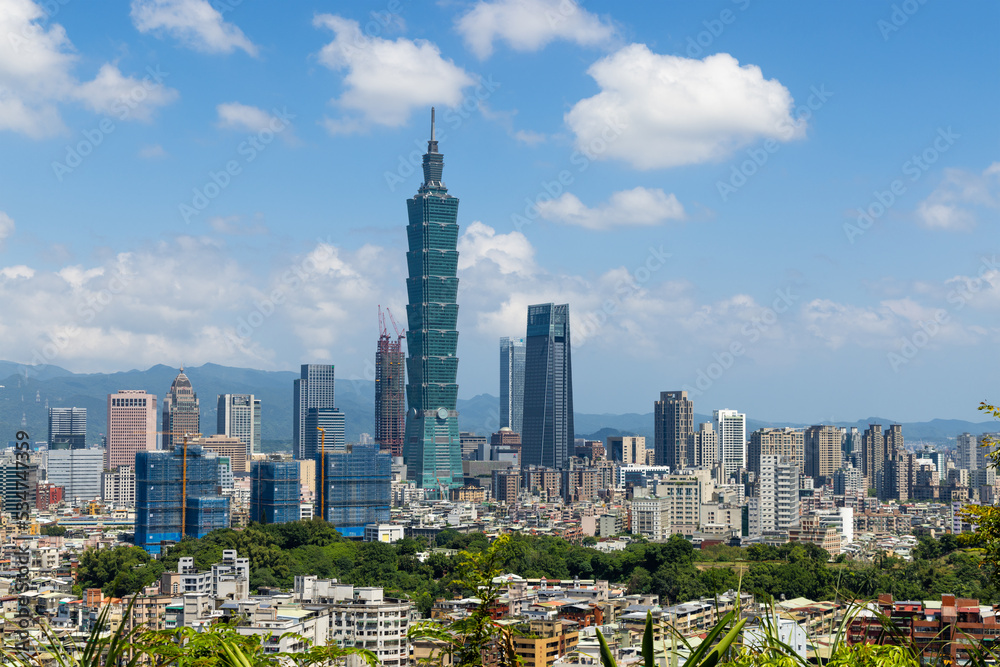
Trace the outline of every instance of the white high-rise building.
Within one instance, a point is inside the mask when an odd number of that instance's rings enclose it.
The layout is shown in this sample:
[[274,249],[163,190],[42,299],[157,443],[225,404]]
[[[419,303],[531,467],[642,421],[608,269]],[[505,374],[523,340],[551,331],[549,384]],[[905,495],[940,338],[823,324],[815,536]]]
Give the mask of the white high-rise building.
[[713,412],[713,420],[717,434],[719,449],[719,458],[723,466],[724,477],[728,480],[730,476],[739,470],[747,467],[746,434],[746,415],[730,409],[720,409]]
[[135,504],[135,471],[133,466],[120,466],[116,470],[104,472],[102,476],[102,489],[101,496],[104,502],[120,508],[133,508]]
[[102,498],[102,474],[104,470],[104,450],[99,448],[88,449],[60,449],[47,452],[46,459],[47,481],[51,484],[64,487],[64,498],[67,502],[96,500]]
[[252,395],[244,394],[223,394],[218,397],[217,434],[238,438],[245,445],[247,460],[251,459],[253,454],[258,454],[261,450],[261,401]]
[[790,457],[764,456],[761,459],[761,468],[758,505],[759,517],[758,525],[761,531],[785,531],[799,525],[799,478],[800,470]]

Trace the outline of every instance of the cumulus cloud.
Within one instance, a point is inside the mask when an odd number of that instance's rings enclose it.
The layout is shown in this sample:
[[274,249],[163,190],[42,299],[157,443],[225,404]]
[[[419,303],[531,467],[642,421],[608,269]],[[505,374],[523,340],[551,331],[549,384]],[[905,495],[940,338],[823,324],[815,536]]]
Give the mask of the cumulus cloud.
[[806,123],[793,117],[793,99],[789,91],[775,79],[765,79],[759,67],[741,64],[729,54],[715,54],[700,60],[652,53],[644,44],[632,44],[596,62],[587,70],[602,90],[597,95],[578,101],[565,116],[565,121],[574,134],[577,147],[594,159],[617,159],[643,170],[709,162],[725,159],[740,148],[760,139],[787,141],[805,137]]
[[115,65],[103,64],[96,78],[77,87],[73,95],[93,111],[105,114],[112,114],[121,119],[131,118],[147,122],[152,119],[152,114],[156,107],[164,106],[176,100],[179,96],[177,91],[156,83],[151,75],[141,80],[124,76]]
[[537,269],[534,259],[534,249],[523,233],[516,231],[505,234],[497,234],[495,229],[478,220],[467,227],[458,244],[459,258],[459,269],[467,269],[485,261],[492,262],[502,274],[532,275]]
[[526,52],[538,51],[555,40],[563,40],[586,46],[601,45],[609,42],[614,36],[615,30],[609,22],[585,10],[575,0],[495,0],[487,2],[482,0],[456,20],[456,28],[469,48],[480,59],[488,58],[493,52],[495,42],[503,42],[515,51]]
[[217,108],[218,119],[217,126],[221,128],[253,133],[264,131],[276,132],[287,142],[298,143],[288,119],[296,117],[286,111],[277,111],[273,114],[260,108],[235,102],[219,104]]
[[657,226],[668,220],[676,220],[685,218],[684,209],[674,194],[667,194],[660,188],[651,189],[637,187],[633,189],[613,193],[607,202],[589,209],[574,195],[567,192],[555,200],[540,202],[538,206],[540,214],[544,219],[594,230],[607,230],[619,227]]
[[929,229],[937,229],[947,231],[967,231],[975,227],[979,217],[978,212],[983,209],[1000,209],[1000,162],[995,162],[979,174],[957,169],[947,169],[942,182],[928,197],[919,203],[916,211],[918,220],[921,225]]
[[44,138],[65,130],[58,107],[66,103],[78,103],[98,113],[113,113],[120,119],[149,120],[155,108],[170,103],[177,97],[177,93],[152,76],[135,77],[123,75],[116,64],[107,63],[101,66],[96,77],[92,81],[81,82],[73,73],[79,58],[62,25],[48,22],[49,17],[41,5],[30,0],[5,0],[0,15],[0,49],[0,130],[16,132],[34,138]]
[[463,99],[462,90],[476,82],[472,76],[449,60],[444,59],[437,45],[425,40],[389,39],[366,36],[361,30],[358,22],[329,14],[315,16],[314,26],[334,32],[334,40],[323,47],[318,56],[320,63],[334,71],[346,71],[343,81],[344,93],[333,102],[348,114],[343,118],[326,120],[326,128],[333,134],[359,132],[376,125],[396,128],[406,123],[414,109],[424,109],[432,105],[459,106]]
[[193,50],[206,53],[231,53],[236,50],[242,50],[255,57],[259,50],[238,27],[225,21],[221,13],[206,0],[133,0],[131,7],[131,17],[136,29],[142,33],[167,34]]

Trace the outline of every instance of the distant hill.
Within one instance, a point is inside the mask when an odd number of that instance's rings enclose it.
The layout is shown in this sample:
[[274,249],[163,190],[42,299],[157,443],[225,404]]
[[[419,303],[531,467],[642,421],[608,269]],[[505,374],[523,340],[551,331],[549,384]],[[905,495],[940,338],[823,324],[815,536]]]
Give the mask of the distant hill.
[[[105,374],[77,374],[54,365],[30,366],[0,360],[0,418],[0,431],[4,440],[12,440],[23,420],[33,441],[44,441],[47,437],[47,405],[53,407],[84,407],[88,409],[88,442],[96,442],[106,429],[106,399],[108,394],[123,389],[140,389],[156,394],[159,405],[179,369],[161,365],[147,369]],[[290,450],[292,427],[292,386],[299,374],[289,371],[268,371],[207,364],[185,369],[200,400],[202,431],[208,435],[216,432],[217,396],[223,393],[252,393],[262,400],[262,439],[268,441],[268,451]],[[345,414],[347,440],[357,440],[361,433],[374,434],[374,382],[362,380],[336,380],[336,404]],[[610,435],[641,435],[652,441],[654,420],[652,412],[643,414],[574,414],[575,429],[579,436],[602,440]],[[970,422],[959,420],[934,419],[929,421],[902,424],[906,441],[945,444],[963,432],[980,433],[999,430],[996,422]],[[458,401],[460,430],[487,435],[496,431],[499,425],[499,399],[486,393]],[[780,426],[805,427],[805,423],[779,423],[748,419],[747,434],[758,428]],[[894,420],[875,417],[855,422],[835,422],[837,426],[866,428],[869,423],[891,424]],[[695,414],[695,423],[712,420],[709,415]]]

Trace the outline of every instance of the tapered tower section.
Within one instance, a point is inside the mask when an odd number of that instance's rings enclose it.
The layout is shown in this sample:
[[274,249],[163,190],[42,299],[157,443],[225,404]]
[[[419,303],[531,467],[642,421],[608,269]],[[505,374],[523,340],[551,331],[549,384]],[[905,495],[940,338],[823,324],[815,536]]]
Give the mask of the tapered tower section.
[[407,201],[408,214],[407,291],[408,345],[406,397],[408,409],[406,416],[404,454],[409,478],[422,488],[435,489],[443,496],[448,489],[462,486],[463,478],[456,405],[457,395],[457,329],[458,199],[448,194],[442,179],[443,159],[434,136],[434,112],[432,108],[431,136],[423,162],[424,181],[415,196]]

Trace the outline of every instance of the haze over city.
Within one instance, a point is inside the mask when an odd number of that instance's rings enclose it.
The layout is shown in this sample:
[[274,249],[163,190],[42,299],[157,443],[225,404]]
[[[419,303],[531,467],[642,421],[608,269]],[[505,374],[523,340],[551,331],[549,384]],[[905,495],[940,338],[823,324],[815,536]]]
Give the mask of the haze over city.
[[371,379],[380,304],[406,328],[406,200],[418,190],[434,105],[447,189],[459,198],[458,385],[461,398],[498,393],[498,338],[525,336],[527,305],[551,302],[571,306],[575,408],[589,413],[648,413],[662,390],[688,389],[700,413],[728,406],[757,419],[817,422],[882,416],[901,421],[982,418],[974,408],[995,389],[983,367],[995,357],[1000,295],[994,244],[1000,199],[995,34],[1000,8],[991,3],[768,5],[747,0],[691,5],[532,2],[291,4],[280,8],[232,0],[195,21],[186,11],[205,2],[103,2],[98,13],[85,3],[8,0],[0,16],[0,300],[4,307],[2,359],[91,373],[207,363],[295,372],[302,363],[334,363],[339,378]]

